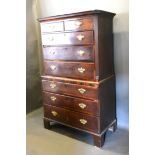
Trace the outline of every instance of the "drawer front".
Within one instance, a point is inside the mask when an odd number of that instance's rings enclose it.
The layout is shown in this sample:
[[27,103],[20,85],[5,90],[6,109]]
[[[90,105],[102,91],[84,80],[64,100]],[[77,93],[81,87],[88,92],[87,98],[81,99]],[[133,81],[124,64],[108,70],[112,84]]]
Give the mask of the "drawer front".
[[65,83],[61,82],[51,81],[46,80],[42,80],[42,87],[44,91],[47,91],[55,93],[68,95],[80,97],[90,99],[98,99],[98,89],[96,87],[86,86],[74,84]]
[[60,62],[48,61],[44,61],[44,70],[45,74],[55,76],[63,77],[67,77],[81,79],[89,80],[93,80],[95,79],[94,74],[94,63],[87,63],[71,62]]
[[63,31],[64,30],[63,26],[63,22],[53,22],[51,23],[41,23],[41,30],[42,34],[44,32],[50,32],[59,31]]
[[73,112],[75,111],[71,111],[68,113],[69,117],[70,121],[69,119],[71,125],[78,128],[91,131],[99,133],[99,117],[95,117],[84,114]]
[[74,44],[72,45],[88,44],[93,44],[93,31],[86,31],[84,32],[65,33],[61,33],[47,34],[42,34],[42,44],[45,45],[70,45]]
[[98,117],[88,116],[90,115],[83,114],[69,110],[63,108],[57,107],[46,105],[44,105],[44,117],[57,121],[61,123],[64,123],[72,126],[81,129],[97,132],[99,132],[98,130],[99,122]]
[[62,107],[67,108],[72,110],[77,111],[84,113],[88,113],[94,115],[99,115],[99,109],[98,102],[82,99],[77,98],[63,95],[51,93],[45,92],[43,92],[43,100],[44,104],[46,104],[54,106]]
[[72,20],[63,22],[65,23],[65,30],[92,30],[93,28],[93,20],[91,19],[79,19],[75,20]]
[[82,61],[93,61],[94,59],[94,54],[93,47],[91,46],[80,46],[76,47],[72,46],[73,47],[43,47],[43,55],[44,59],[53,60],[65,60]]
[[52,106],[46,105],[44,105],[44,117],[52,119],[58,121],[62,122],[67,123],[69,122],[68,118],[68,114],[67,111],[63,110],[63,109]]

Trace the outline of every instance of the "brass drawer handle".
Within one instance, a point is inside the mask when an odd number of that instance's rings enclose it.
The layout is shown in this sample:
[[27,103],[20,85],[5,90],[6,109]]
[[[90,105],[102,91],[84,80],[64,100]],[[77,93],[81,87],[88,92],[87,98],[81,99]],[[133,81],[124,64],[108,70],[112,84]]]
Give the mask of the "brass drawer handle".
[[57,116],[59,114],[55,111],[53,111],[51,112],[53,116]]
[[83,56],[85,53],[85,51],[80,50],[76,52],[81,56]]
[[51,96],[51,100],[54,101],[56,100],[56,97],[55,96]]
[[50,86],[53,90],[56,86],[56,84],[52,83],[51,82]]
[[82,22],[78,21],[76,21],[75,24],[76,28],[79,28],[82,24]]
[[84,35],[80,35],[82,34],[76,36],[76,38],[80,41],[82,41],[84,39]]
[[56,52],[54,51],[50,51],[50,54],[54,55]]
[[87,91],[85,89],[81,88],[79,88],[78,91],[82,94],[83,94]]
[[54,41],[54,37],[52,36],[50,37],[48,37],[49,42],[50,41]]
[[84,103],[79,103],[79,107],[83,109],[87,107],[86,106]]
[[82,124],[86,124],[87,122],[88,121],[84,119],[80,119],[80,123]]
[[78,67],[78,71],[83,74],[85,72],[85,68],[80,67],[79,69]]
[[51,65],[50,67],[52,71],[56,69],[56,66],[55,65]]
[[49,25],[49,28],[54,29],[55,29],[55,25]]

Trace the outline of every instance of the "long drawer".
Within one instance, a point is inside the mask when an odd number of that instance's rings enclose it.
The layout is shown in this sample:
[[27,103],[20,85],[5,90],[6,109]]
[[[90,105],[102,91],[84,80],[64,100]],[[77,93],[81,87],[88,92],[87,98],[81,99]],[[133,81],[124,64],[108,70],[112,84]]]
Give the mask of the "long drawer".
[[42,89],[45,91],[47,91],[55,93],[68,95],[75,96],[83,98],[97,100],[98,98],[98,88],[96,87],[91,86],[87,86],[75,84],[66,83],[62,82],[52,81],[46,80],[42,80]]
[[57,107],[48,105],[44,105],[44,117],[47,118],[57,121],[61,123],[64,123],[70,125],[74,127],[78,127],[77,128],[91,131],[95,132],[99,132],[99,117],[95,117],[88,115],[76,112],[62,108]]
[[93,47],[91,46],[79,46],[63,47],[50,47],[46,46],[44,47],[43,48],[43,55],[44,59],[53,60],[63,60],[80,61],[93,61],[94,59],[94,54]]
[[42,34],[42,44],[45,45],[73,45],[88,44],[93,44],[93,31],[86,31],[82,32],[78,32],[70,33],[71,32],[63,33],[58,33],[46,34]]
[[58,61],[60,62],[54,61],[44,61],[44,71],[46,75],[49,75],[63,77],[67,77],[79,79],[90,80],[95,80],[94,71],[94,67],[95,69],[94,63],[87,63],[71,62],[62,62]]
[[83,99],[78,98],[64,95],[56,94],[54,93],[45,92],[41,93],[43,94],[43,103],[46,104],[54,106],[63,107],[74,111],[78,111],[83,113],[87,113],[93,115],[99,115],[99,106],[97,101],[94,101]]

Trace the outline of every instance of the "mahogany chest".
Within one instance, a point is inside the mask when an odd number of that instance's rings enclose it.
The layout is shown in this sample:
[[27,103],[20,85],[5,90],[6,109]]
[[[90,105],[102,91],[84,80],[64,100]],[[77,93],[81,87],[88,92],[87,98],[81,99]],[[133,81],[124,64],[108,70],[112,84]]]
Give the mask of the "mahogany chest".
[[54,16],[43,18],[39,18],[38,21],[40,22],[42,43],[43,65],[44,70],[42,76],[42,89],[44,113],[44,127],[49,129],[52,122],[60,123],[65,125],[92,134],[94,141],[94,145],[101,147],[104,143],[106,131],[110,128],[114,131],[116,128],[116,113],[115,90],[115,78],[113,54],[113,17],[116,14],[99,10],[95,10],[93,11],[88,11],[70,14]]

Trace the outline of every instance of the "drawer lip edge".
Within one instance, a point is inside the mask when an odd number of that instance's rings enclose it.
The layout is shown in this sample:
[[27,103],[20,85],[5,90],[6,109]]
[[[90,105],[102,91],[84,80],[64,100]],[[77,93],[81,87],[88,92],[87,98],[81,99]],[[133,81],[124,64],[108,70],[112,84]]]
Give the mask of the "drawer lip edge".
[[61,95],[61,93],[57,93],[44,90],[42,90],[43,93],[54,94],[62,96],[66,96],[67,97],[79,99],[88,101],[92,101],[98,103],[99,103],[99,100],[98,99],[94,100],[96,99],[91,99],[83,98],[76,96],[72,96],[68,94],[68,95],[62,93]]
[[[91,89],[95,89],[95,90],[99,88],[100,87],[91,86],[83,85],[71,83],[64,81],[66,82],[58,81],[54,81],[54,82],[63,84],[76,85],[80,87],[90,88]],[[51,80],[43,79],[40,81],[46,81],[53,82]]]
[[[79,97],[80,99],[84,99],[93,101],[97,101],[97,98],[96,100],[93,98],[81,97],[77,96],[73,96],[69,94],[61,93],[58,94],[63,95],[67,95],[73,97]],[[51,92],[46,90],[44,90],[43,89],[41,90],[49,93],[53,93],[55,92]],[[54,93],[57,94],[59,93]]]
[[55,80],[64,80],[64,82],[68,81],[72,81],[71,82],[73,81],[76,82],[76,81],[84,83],[92,84],[99,86],[97,87],[98,89],[100,84],[107,81],[108,80],[113,77],[115,77],[115,74],[111,74],[111,75],[99,81],[95,81],[91,80],[92,81],[88,80],[84,80],[80,79],[78,81],[78,79],[63,77],[62,77],[47,75],[44,74],[40,76],[41,78],[41,80],[46,80],[50,81]]
[[[66,81],[70,82],[68,81],[72,82],[75,81],[73,82],[79,81],[77,82],[92,84],[99,85],[99,82],[95,81],[81,80],[82,79],[78,79],[80,80],[71,78],[63,77],[54,76],[46,75],[41,75],[41,81],[44,80],[48,81],[57,80],[65,80],[63,82],[66,83]],[[55,81],[57,82],[61,82],[63,81]]]
[[69,60],[71,61],[59,60],[50,60],[44,59],[45,62],[52,62],[65,63],[72,63],[85,64],[90,64],[95,65],[95,62],[85,62],[77,61],[73,61]]
[[82,32],[88,33],[86,32],[90,33],[89,32],[93,34],[94,34],[94,30],[93,29],[89,29],[87,30],[72,30],[58,31],[46,32],[42,32],[41,35],[51,35],[49,34],[53,35],[51,34],[55,35],[53,34],[58,34],[71,33],[77,32],[81,33],[79,32],[84,33]]

